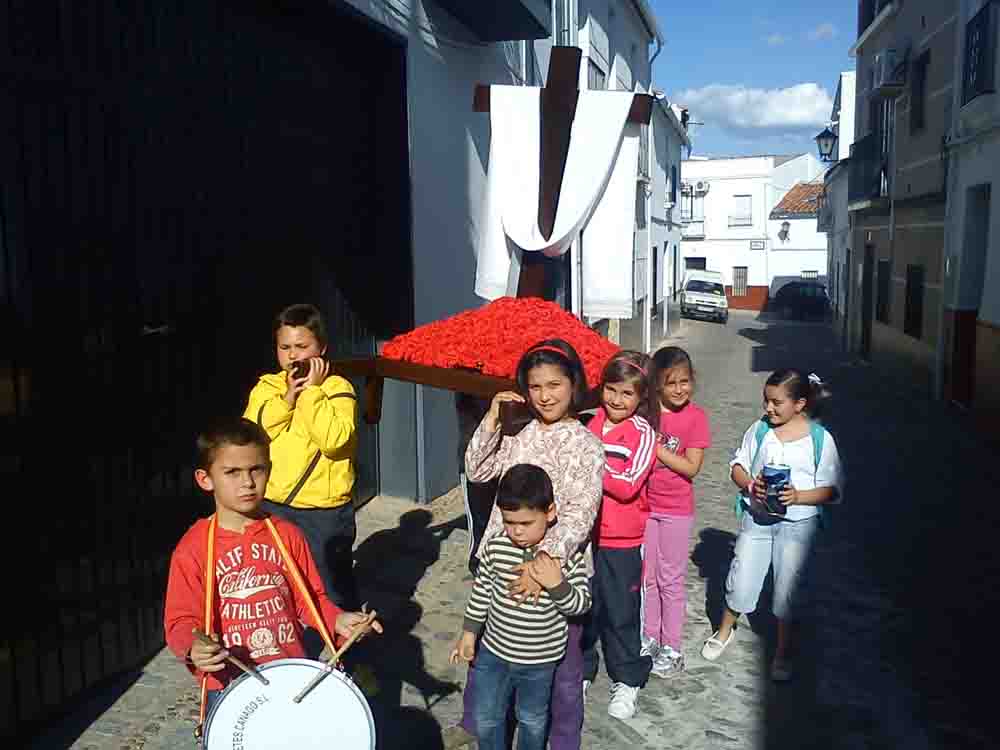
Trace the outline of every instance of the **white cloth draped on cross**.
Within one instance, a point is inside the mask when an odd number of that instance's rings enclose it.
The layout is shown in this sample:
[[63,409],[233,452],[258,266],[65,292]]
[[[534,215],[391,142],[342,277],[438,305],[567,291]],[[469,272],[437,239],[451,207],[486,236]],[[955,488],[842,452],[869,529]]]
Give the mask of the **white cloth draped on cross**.
[[476,294],[489,300],[516,293],[522,252],[541,252],[549,256],[563,255],[581,232],[582,314],[594,317],[631,317],[633,301],[633,240],[636,199],[636,180],[640,127],[627,121],[634,92],[580,91],[552,235],[547,241],[538,227],[540,127],[540,88],[492,85],[490,93],[491,139],[484,218],[477,236]]

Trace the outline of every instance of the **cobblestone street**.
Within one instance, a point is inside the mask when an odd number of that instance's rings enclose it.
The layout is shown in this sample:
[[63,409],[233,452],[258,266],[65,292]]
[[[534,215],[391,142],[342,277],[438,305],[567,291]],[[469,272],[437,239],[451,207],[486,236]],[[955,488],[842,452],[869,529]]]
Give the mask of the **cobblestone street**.
[[[988,747],[988,691],[974,692],[986,637],[959,639],[996,605],[997,453],[975,439],[963,416],[911,393],[907,383],[889,379],[838,354],[833,332],[822,324],[766,323],[754,315],[734,311],[727,325],[687,321],[671,342],[690,351],[699,377],[695,399],[710,412],[714,441],[696,484],[698,515],[691,542],[684,674],[669,681],[651,677],[634,719],[624,723],[607,716],[607,675],[600,674],[588,697],[583,747],[592,749],[745,748]],[[746,427],[759,415],[762,383],[772,369],[785,364],[820,373],[835,393],[827,424],[837,440],[847,475],[846,503],[835,512],[813,553],[806,576],[809,606],[797,645],[797,678],[787,686],[775,687],[765,677],[771,621],[761,614],[742,622],[735,644],[717,664],[706,663],[697,653],[719,611],[735,526],[727,461]],[[358,576],[368,602],[384,617],[386,636],[365,641],[352,653],[363,685],[374,689],[373,704],[382,748],[439,749],[442,731],[459,721],[465,669],[448,665],[448,654],[460,624],[469,584],[466,565],[468,538],[458,490],[427,506],[379,497],[359,511]],[[193,680],[169,653],[161,653],[143,669],[36,741],[33,748],[127,749],[161,750],[190,747],[196,697]]]

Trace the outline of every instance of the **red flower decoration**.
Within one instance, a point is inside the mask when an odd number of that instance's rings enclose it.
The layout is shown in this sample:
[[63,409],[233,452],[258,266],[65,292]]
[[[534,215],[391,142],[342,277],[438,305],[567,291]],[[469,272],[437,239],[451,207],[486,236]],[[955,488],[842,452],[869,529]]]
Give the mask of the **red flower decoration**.
[[535,298],[519,298],[503,297],[481,308],[463,312],[443,320],[433,322],[396,337],[385,344],[382,357],[444,368],[452,367],[474,369],[491,376],[514,378],[518,361],[531,346],[545,339],[560,338],[572,345],[583,362],[588,383],[596,385],[607,362],[620,348],[601,336],[574,316],[554,303]]

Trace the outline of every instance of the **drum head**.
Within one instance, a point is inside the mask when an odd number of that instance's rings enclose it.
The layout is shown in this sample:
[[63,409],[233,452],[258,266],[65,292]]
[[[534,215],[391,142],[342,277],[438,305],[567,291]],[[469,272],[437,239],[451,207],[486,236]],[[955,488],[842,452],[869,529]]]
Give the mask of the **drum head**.
[[205,726],[205,746],[207,750],[272,750],[292,748],[296,750],[375,750],[375,734],[373,718],[365,697],[349,678],[337,671],[331,673],[298,704],[292,700],[323,668],[324,664],[306,659],[280,659],[261,666],[258,671],[271,683],[265,686],[249,675],[243,675],[226,689],[207,718]]

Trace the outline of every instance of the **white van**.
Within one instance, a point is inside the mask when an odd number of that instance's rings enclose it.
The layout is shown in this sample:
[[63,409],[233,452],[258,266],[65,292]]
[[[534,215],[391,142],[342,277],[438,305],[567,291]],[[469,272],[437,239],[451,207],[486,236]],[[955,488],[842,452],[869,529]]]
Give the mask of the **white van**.
[[691,270],[686,274],[681,292],[680,301],[682,316],[712,318],[724,323],[728,322],[729,309],[722,275],[718,272],[712,271]]

